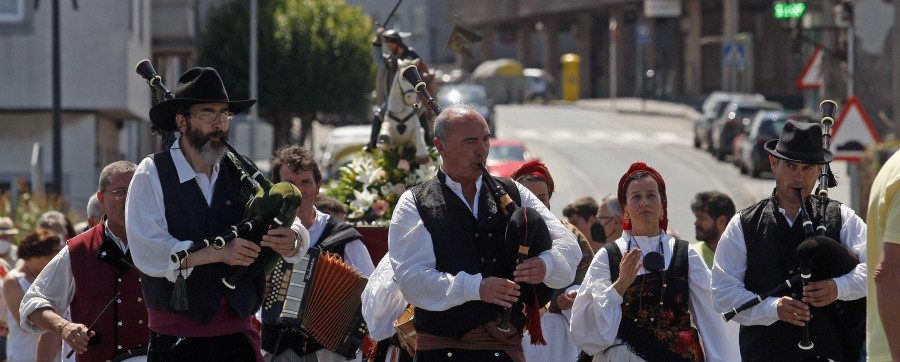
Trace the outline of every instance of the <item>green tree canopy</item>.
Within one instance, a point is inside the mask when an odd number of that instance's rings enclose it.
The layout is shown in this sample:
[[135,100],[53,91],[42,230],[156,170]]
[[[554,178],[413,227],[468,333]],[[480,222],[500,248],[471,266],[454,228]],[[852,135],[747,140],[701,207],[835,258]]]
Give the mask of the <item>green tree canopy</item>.
[[[259,0],[258,39],[259,113],[261,117],[270,120],[274,126],[276,146],[288,143],[291,117],[300,117],[302,121],[300,144],[304,143],[316,113],[366,114],[369,95],[374,86],[375,67],[371,59],[372,20],[359,7],[351,6],[337,0]],[[204,28],[199,40],[199,59],[201,65],[214,67],[218,70],[230,93],[230,97],[245,99],[249,96],[249,2],[245,0],[229,0],[209,11]]]

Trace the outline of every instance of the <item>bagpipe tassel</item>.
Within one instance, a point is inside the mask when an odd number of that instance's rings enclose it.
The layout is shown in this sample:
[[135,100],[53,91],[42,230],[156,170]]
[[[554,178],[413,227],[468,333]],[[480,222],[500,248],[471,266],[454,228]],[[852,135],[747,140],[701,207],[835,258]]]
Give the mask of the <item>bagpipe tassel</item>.
[[541,325],[541,316],[537,297],[535,292],[534,303],[525,303],[526,330],[528,330],[531,337],[530,343],[533,345],[548,345],[543,336]]
[[186,287],[186,283],[185,279],[180,272],[178,276],[177,276],[172,295],[171,303],[173,310],[178,311],[184,311],[188,310],[188,301]]

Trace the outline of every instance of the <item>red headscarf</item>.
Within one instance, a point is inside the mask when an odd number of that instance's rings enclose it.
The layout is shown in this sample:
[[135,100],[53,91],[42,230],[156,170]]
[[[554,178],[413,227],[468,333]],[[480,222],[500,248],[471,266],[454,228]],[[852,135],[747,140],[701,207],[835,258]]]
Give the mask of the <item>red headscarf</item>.
[[510,177],[514,180],[527,175],[535,175],[542,178],[546,182],[550,196],[554,193],[555,185],[547,167],[543,163],[536,161],[531,161],[522,165],[513,172]]
[[[622,210],[625,210],[626,190],[626,183],[629,177],[636,173],[645,172],[651,175],[655,180],[659,187],[660,197],[662,205],[662,218],[659,222],[659,227],[666,231],[668,222],[666,188],[665,184],[661,176],[656,170],[642,162],[637,162],[632,164],[626,173],[620,178],[618,189],[618,202]],[[622,223],[624,230],[631,230],[630,220],[626,220],[623,213]]]

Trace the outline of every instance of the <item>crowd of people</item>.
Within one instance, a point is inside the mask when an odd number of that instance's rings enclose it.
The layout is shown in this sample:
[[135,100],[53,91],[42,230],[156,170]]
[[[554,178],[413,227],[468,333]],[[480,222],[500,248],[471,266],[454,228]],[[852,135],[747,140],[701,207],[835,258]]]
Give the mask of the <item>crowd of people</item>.
[[[564,221],[552,215],[549,201],[557,190],[549,167],[536,161],[523,165],[509,178],[494,177],[481,170],[490,150],[490,129],[475,109],[462,105],[447,108],[434,119],[433,143],[443,159],[436,177],[401,193],[388,230],[388,253],[375,264],[360,232],[342,219],[346,211],[341,203],[320,193],[323,178],[310,152],[296,145],[278,149],[272,160],[271,180],[293,185],[287,190],[303,196],[294,216],[248,240],[237,231],[223,247],[196,245],[243,220],[250,194],[242,185],[241,173],[223,143],[234,115],[254,106],[255,100],[230,100],[218,72],[211,68],[192,68],[179,78],[174,97],[150,108],[153,129],[175,135],[173,144],[135,164],[124,160],[111,163],[100,172],[95,200],[88,203],[86,231],[77,230],[58,212],[45,213],[35,230],[20,236],[9,218],[0,218],[0,274],[2,281],[1,345],[7,361],[102,361],[140,355],[151,361],[344,361],[348,357],[307,329],[260,317],[267,297],[284,289],[263,272],[252,272],[230,284],[221,279],[270,255],[276,271],[283,272],[321,252],[331,252],[342,264],[369,279],[358,299],[364,338],[351,361],[817,361],[900,360],[900,312],[892,305],[900,295],[898,245],[900,236],[900,156],[891,157],[874,180],[867,223],[845,204],[812,196],[817,181],[834,155],[821,147],[822,128],[789,120],[779,138],[765,145],[776,178],[771,196],[740,210],[726,194],[714,191],[698,193],[690,205],[668,205],[665,177],[644,162],[634,162],[600,203],[590,197],[579,198],[563,208]],[[695,244],[668,230],[669,215],[689,210],[695,215]],[[385,32],[382,38],[395,56],[411,52],[398,32]]]

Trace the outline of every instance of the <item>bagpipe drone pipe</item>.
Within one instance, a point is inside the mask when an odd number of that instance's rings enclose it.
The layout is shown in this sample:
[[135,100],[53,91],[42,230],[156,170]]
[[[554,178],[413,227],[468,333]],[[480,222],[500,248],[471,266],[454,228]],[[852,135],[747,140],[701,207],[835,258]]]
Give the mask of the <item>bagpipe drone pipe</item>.
[[[228,167],[233,169],[239,174],[241,186],[251,195],[245,207],[244,219],[218,235],[200,241],[194,240],[192,246],[185,250],[170,255],[172,262],[178,263],[184,261],[191,254],[209,246],[219,249],[223,248],[227,242],[239,237],[258,244],[271,228],[282,226],[291,227],[302,199],[299,189],[292,184],[285,182],[274,184],[264,176],[254,164],[239,153],[223,138],[221,142],[229,151],[224,159]],[[262,296],[265,289],[263,280],[274,268],[281,255],[270,248],[264,247],[251,265],[244,267],[233,267],[230,275],[223,276],[222,281],[228,288],[234,289],[237,281],[249,275],[261,281],[257,287],[258,294]],[[136,65],[136,72],[145,79],[154,91],[159,90],[167,100],[175,98],[174,93],[164,85],[149,60],[143,60]],[[186,298],[182,298],[183,306],[178,303],[173,295],[173,307],[177,310],[187,309]],[[299,243],[310,239],[304,228],[299,235]],[[176,295],[179,289],[176,282]]]
[[[532,208],[519,206],[512,200],[503,186],[498,184],[489,173],[485,165],[479,164],[483,175],[482,180],[499,208],[508,219],[504,240],[504,270],[508,270],[509,279],[513,279],[512,274],[518,264],[530,258],[535,257],[552,247],[552,239],[546,224],[540,214]],[[519,282],[521,288],[519,300],[525,304],[526,326],[532,337],[532,344],[547,344],[543,339],[540,327],[540,308],[548,303],[554,290],[543,283],[532,284]],[[435,114],[440,115],[442,110],[428,90],[414,64],[401,69],[401,75],[403,79],[412,84]],[[509,331],[509,325],[512,309],[506,308],[498,328],[502,331]]]

